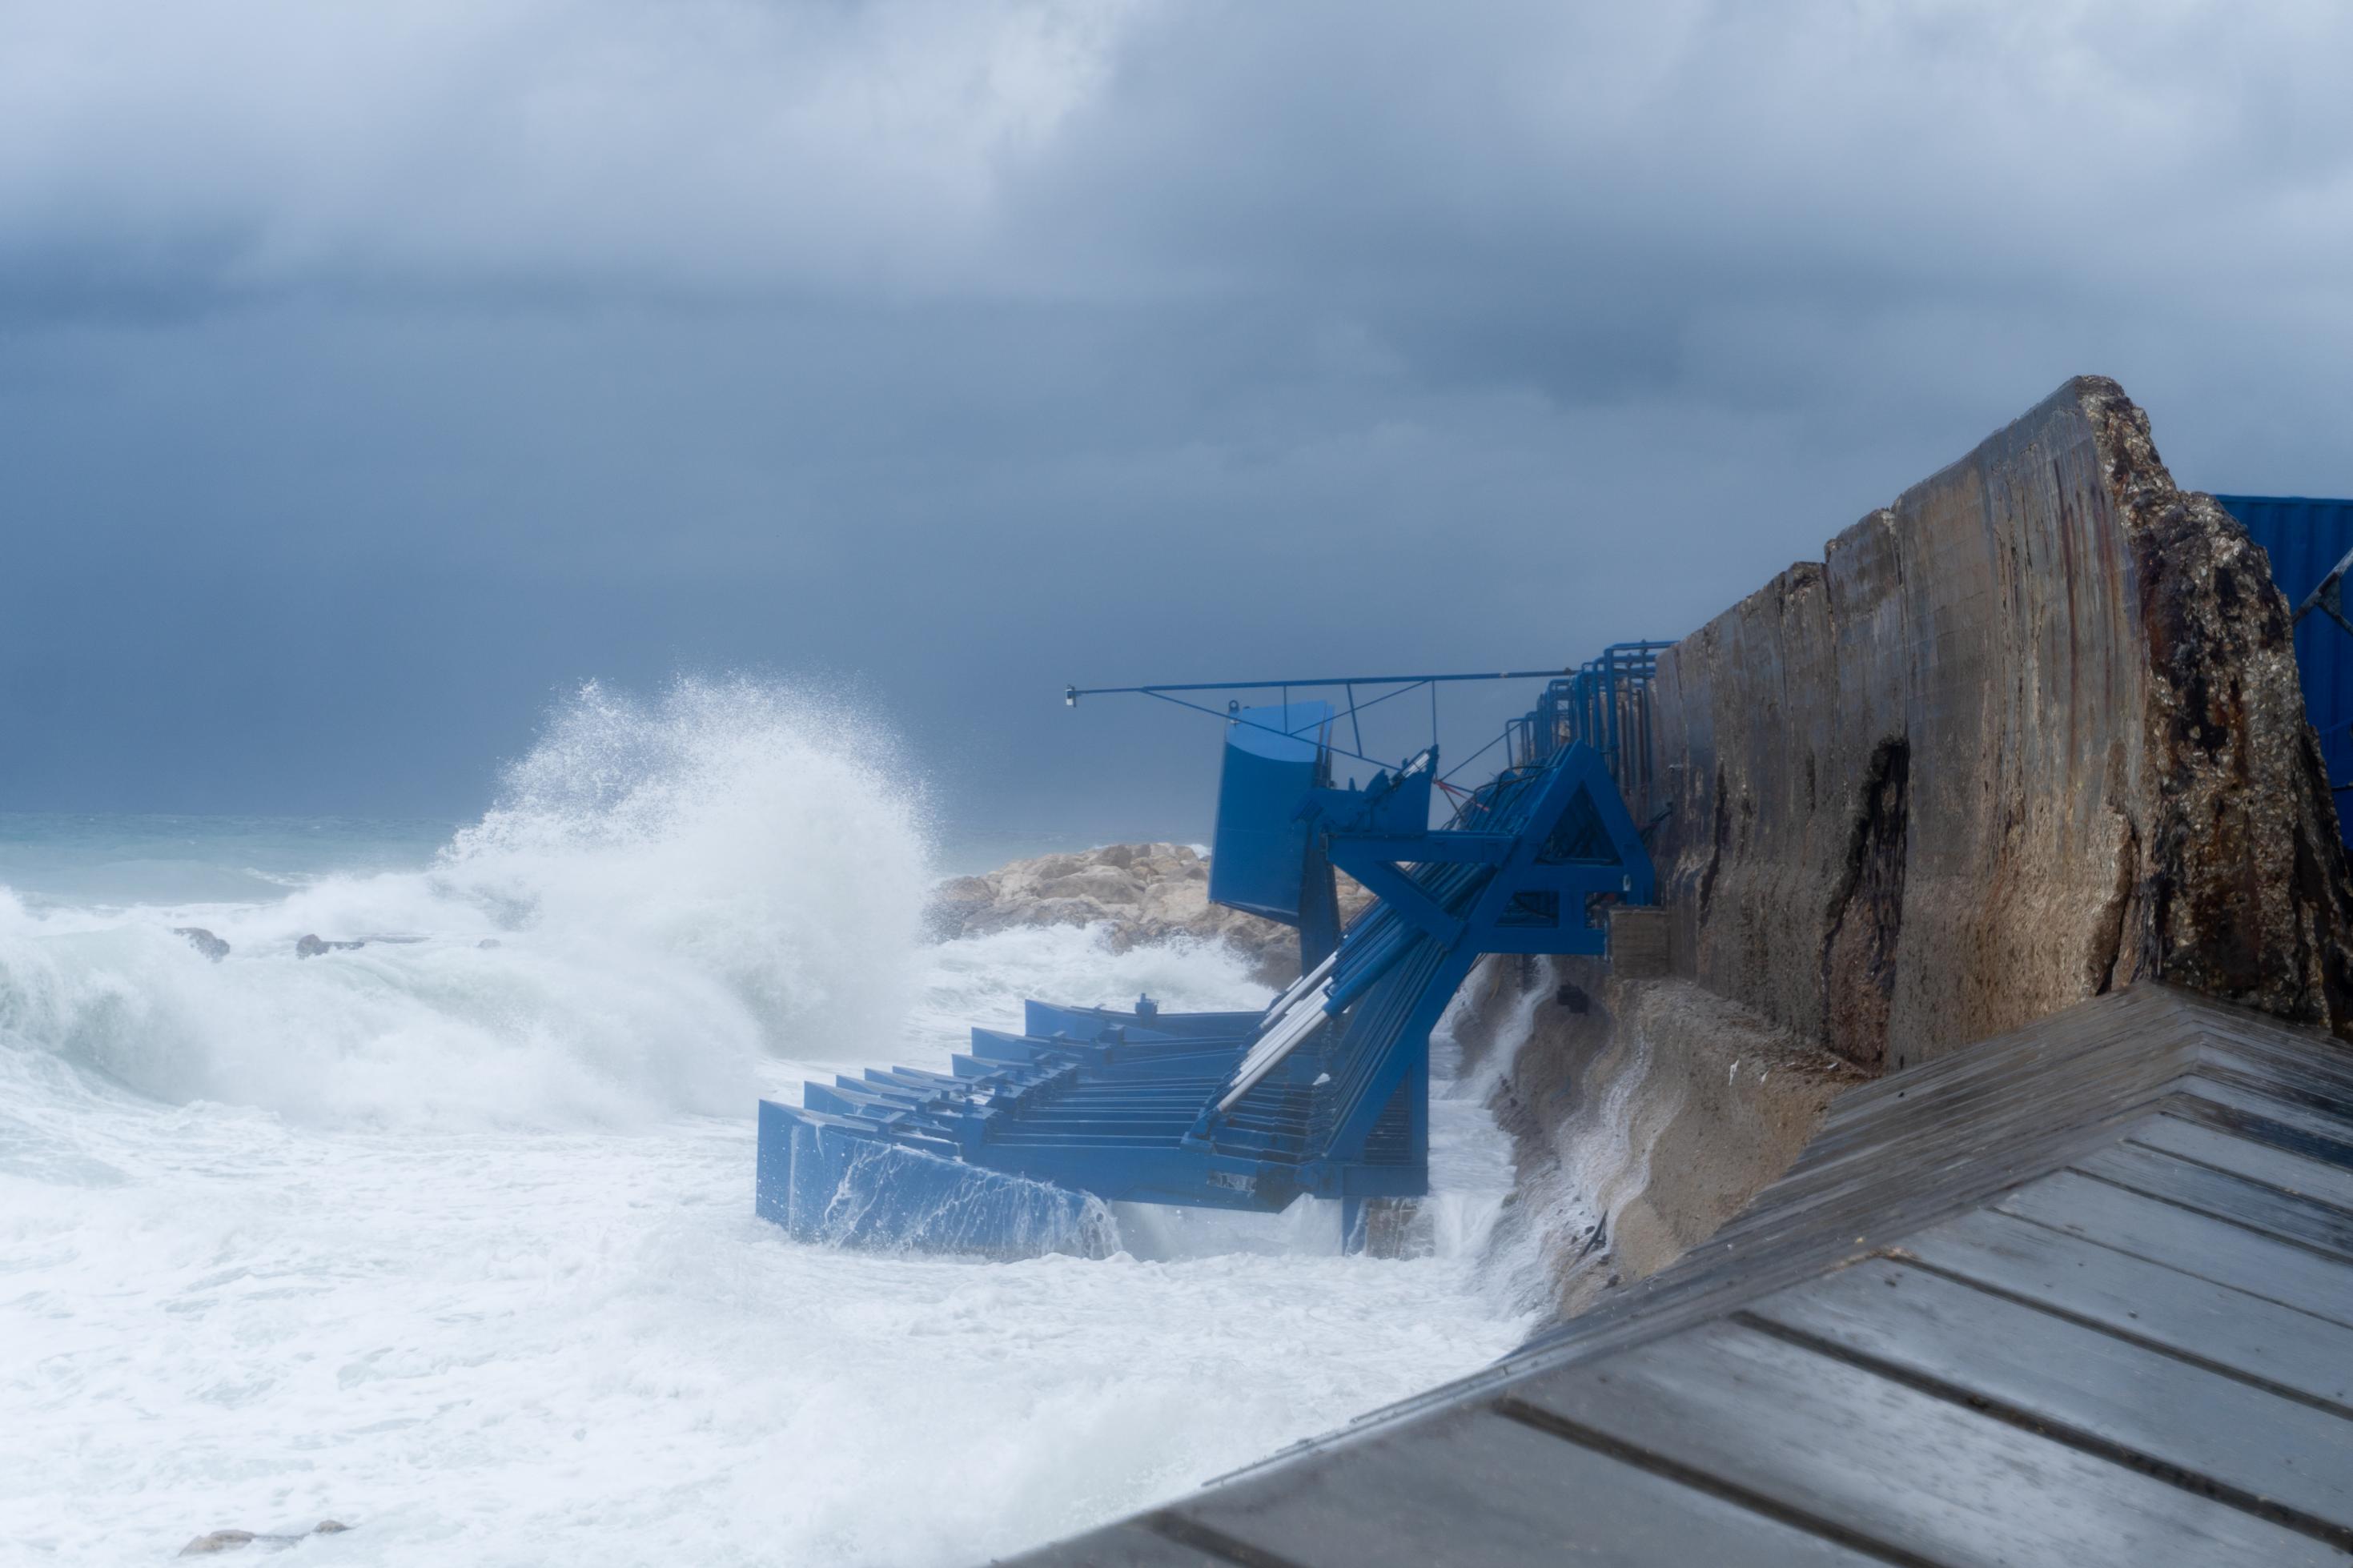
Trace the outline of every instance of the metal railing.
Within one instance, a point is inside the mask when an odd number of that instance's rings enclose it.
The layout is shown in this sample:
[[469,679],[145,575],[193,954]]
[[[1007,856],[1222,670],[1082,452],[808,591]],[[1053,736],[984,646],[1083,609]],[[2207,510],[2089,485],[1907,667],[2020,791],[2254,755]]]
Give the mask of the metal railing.
[[1540,766],[1565,745],[1580,741],[1600,753],[1637,824],[1647,824],[1655,814],[1656,799],[1651,700],[1660,654],[1674,645],[1666,642],[1642,641],[1611,645],[1569,675],[1549,682],[1534,710],[1507,725],[1513,767]]

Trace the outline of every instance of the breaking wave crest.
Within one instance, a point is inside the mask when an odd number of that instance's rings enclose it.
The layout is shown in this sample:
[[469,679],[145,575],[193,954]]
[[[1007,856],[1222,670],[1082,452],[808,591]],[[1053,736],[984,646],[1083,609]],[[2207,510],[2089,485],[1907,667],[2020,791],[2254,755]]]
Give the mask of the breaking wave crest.
[[[788,687],[731,679],[680,681],[649,700],[586,684],[557,708],[534,748],[508,770],[496,805],[418,870],[320,879],[271,903],[35,911],[0,891],[0,1053],[62,1058],[155,1100],[246,1104],[325,1124],[604,1126],[683,1110],[741,1111],[762,1055],[840,1060],[889,1056],[909,1005],[928,863],[922,801],[887,731],[851,709]],[[230,945],[215,963],[174,928],[201,925]],[[296,943],[308,935],[360,945],[299,959]]]

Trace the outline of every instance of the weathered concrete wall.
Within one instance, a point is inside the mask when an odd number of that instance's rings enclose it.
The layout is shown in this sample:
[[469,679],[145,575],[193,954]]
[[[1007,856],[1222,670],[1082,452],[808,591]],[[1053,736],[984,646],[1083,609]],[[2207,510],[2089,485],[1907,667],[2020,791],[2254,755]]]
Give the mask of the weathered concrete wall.
[[2261,552],[2210,496],[2178,490],[2152,447],[2147,418],[2113,382],[2085,376],[1829,543],[1823,563],[1797,565],[1680,644],[1662,660],[1652,760],[1673,807],[1657,845],[1677,971],[1868,1068],[1892,1069],[1962,1047],[2137,978],[2161,978],[2353,1035],[2353,985],[2345,948],[2353,916],[2333,807],[2300,696],[2285,605]]

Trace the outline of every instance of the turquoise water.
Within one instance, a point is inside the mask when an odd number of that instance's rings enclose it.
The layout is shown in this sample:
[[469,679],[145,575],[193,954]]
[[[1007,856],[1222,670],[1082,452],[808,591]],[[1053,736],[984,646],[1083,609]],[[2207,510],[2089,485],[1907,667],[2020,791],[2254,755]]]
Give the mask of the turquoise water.
[[0,882],[29,906],[164,904],[268,900],[319,877],[420,869],[427,864],[461,825],[449,821],[319,817],[0,813]]

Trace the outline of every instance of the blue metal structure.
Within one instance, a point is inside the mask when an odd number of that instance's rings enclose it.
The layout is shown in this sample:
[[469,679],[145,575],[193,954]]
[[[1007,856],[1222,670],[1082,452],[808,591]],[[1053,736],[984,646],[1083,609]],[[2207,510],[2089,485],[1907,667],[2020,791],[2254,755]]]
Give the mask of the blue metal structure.
[[2272,577],[2297,612],[2295,637],[2299,676],[2308,716],[2318,734],[2327,774],[2335,791],[2347,843],[2353,847],[2353,824],[2348,792],[2353,792],[2353,628],[2348,627],[2341,598],[2324,590],[2339,586],[2348,554],[2353,554],[2353,500],[2224,495],[2216,497],[2269,556]]
[[[756,1210],[806,1240],[1018,1255],[1048,1250],[1101,1251],[1110,1233],[1104,1202],[1142,1202],[1273,1212],[1303,1195],[1342,1200],[1352,1236],[1362,1200],[1427,1192],[1429,1034],[1480,954],[1603,952],[1599,901],[1652,902],[1655,875],[1610,763],[1632,750],[1627,731],[1653,645],[1630,645],[1547,689],[1546,702],[1513,725],[1509,764],[1477,790],[1455,791],[1439,776],[1436,744],[1357,786],[1332,783],[1336,725],[1361,713],[1353,688],[1388,684],[1403,690],[1446,677],[1331,681],[1349,693],[1345,710],[1321,700],[1228,710],[1211,896],[1300,928],[1303,974],[1261,1013],[1163,1014],[1146,997],[1132,1012],[1028,1003],[1021,1033],[977,1028],[946,1073],[882,1068],[805,1086],[802,1106],[761,1103]],[[1376,896],[1343,933],[1334,915],[1333,868],[1347,870]],[[1443,786],[1460,801],[1443,826],[1430,826],[1433,792]]]
[[1514,764],[1526,765],[1541,761],[1560,745],[1580,741],[1601,753],[1629,807],[1646,826],[1651,819],[1654,795],[1649,693],[1660,654],[1673,645],[1662,641],[1613,645],[1570,674],[1549,682],[1536,707],[1505,731]]
[[1302,972],[1320,963],[1338,942],[1336,893],[1318,839],[1299,805],[1315,791],[1330,784],[1328,744],[1334,708],[1321,700],[1234,710],[1222,761],[1217,824],[1213,839],[1208,897],[1216,902],[1300,929]]

